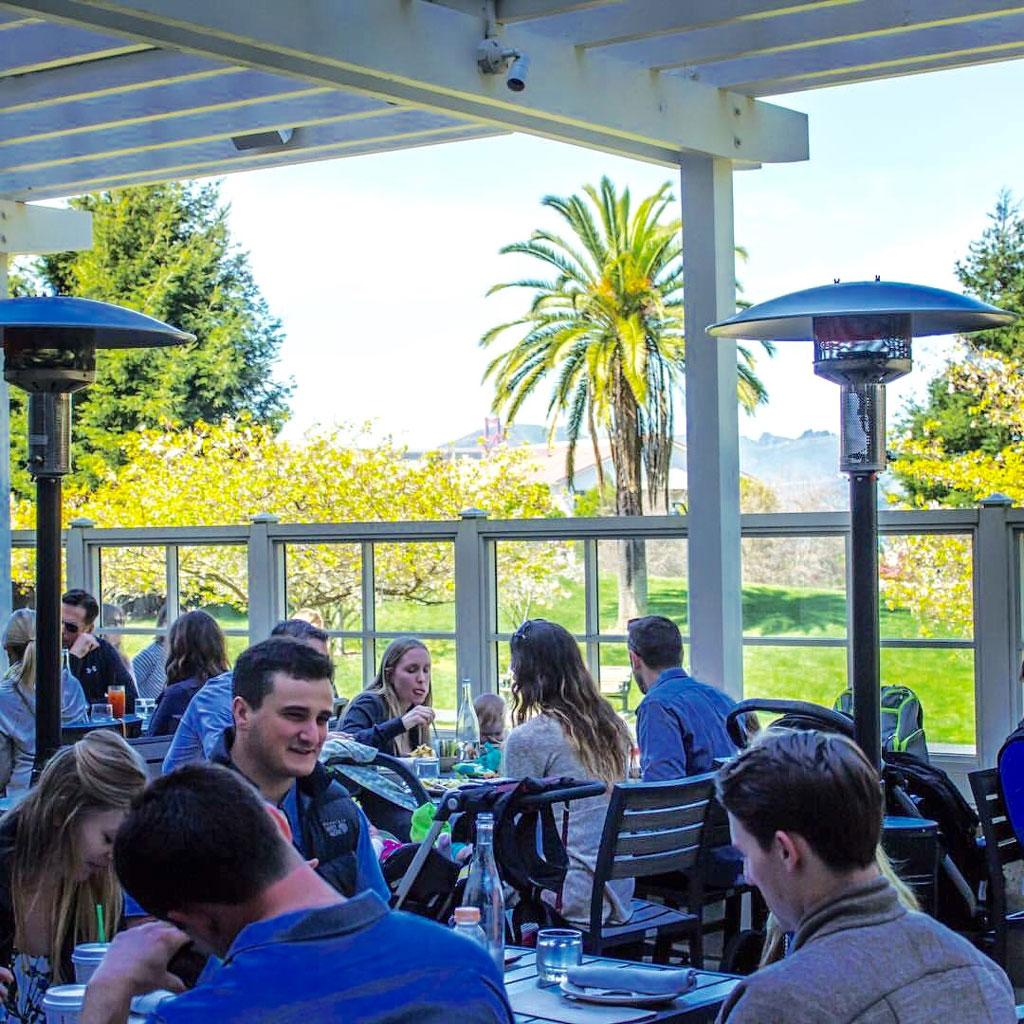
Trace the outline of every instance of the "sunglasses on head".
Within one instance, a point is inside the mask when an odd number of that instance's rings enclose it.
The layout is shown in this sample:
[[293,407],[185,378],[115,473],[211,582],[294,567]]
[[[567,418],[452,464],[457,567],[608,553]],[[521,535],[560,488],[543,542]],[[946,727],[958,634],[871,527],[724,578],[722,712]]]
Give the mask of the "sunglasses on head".
[[521,624],[512,635],[510,639],[510,645],[518,643],[526,639],[533,625],[533,620],[528,619]]

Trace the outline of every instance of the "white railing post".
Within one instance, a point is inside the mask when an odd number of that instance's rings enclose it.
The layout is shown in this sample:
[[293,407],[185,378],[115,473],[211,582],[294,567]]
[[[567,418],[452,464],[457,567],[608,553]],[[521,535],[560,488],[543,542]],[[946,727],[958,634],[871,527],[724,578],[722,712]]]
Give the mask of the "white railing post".
[[254,644],[266,638],[284,612],[279,595],[281,583],[275,556],[274,544],[269,535],[269,527],[279,522],[279,517],[264,513],[252,516],[247,545],[249,642]]
[[1008,512],[1013,503],[1007,496],[998,493],[981,500],[978,531],[973,567],[977,736],[978,759],[982,767],[994,766],[1000,745],[1022,716],[1020,674],[1017,656],[1015,615],[1019,557],[1014,540],[1014,531],[1008,527]]
[[457,689],[457,699],[461,699],[461,683],[463,679],[470,679],[474,698],[489,688],[487,652],[488,616],[488,590],[483,540],[479,528],[480,521],[487,519],[487,512],[473,508],[462,511],[454,546]]
[[67,589],[80,588],[94,595],[98,601],[102,600],[99,590],[101,582],[97,577],[96,571],[98,560],[89,556],[89,548],[85,538],[85,531],[95,526],[93,521],[85,517],[72,520],[65,534],[66,581]]

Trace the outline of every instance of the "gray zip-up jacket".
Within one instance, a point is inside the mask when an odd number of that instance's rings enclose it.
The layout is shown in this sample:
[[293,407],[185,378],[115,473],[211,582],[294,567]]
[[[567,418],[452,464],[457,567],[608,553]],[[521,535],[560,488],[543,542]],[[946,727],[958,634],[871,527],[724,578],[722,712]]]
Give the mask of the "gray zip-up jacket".
[[1013,990],[1001,968],[958,935],[926,915],[905,909],[887,880],[879,877],[811,910],[799,924],[789,956],[744,978],[730,995],[719,1014],[718,1024],[769,1024],[923,1024],[927,1022],[956,1022],[960,1024],[1008,1024],[1016,1019]]
[[[0,683],[0,786],[12,790],[29,788],[35,753],[35,692],[22,690],[16,682],[18,665],[11,667]],[[79,681],[65,666],[62,670],[62,721],[66,723],[88,718],[88,705]]]

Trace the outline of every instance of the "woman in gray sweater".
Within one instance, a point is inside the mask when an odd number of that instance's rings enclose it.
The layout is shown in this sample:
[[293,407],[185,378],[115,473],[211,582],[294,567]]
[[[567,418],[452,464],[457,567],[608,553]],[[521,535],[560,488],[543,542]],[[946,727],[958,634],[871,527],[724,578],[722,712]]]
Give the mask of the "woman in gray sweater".
[[[505,742],[502,774],[512,778],[560,776],[604,781],[608,788],[626,778],[632,742],[624,724],[598,690],[581,657],[577,642],[563,627],[539,618],[525,621],[510,639],[511,658],[513,727]],[[594,871],[609,799],[608,793],[553,808],[560,832],[564,830],[569,866],[561,893],[544,893],[544,897],[569,922],[589,926]],[[630,919],[634,880],[620,879],[605,884],[603,922],[621,925]]]
[[[35,685],[36,677],[35,612],[30,609],[18,609],[10,617],[3,631],[2,641],[10,666],[0,683],[0,788],[7,787],[9,791],[28,789],[35,756]],[[88,706],[78,679],[71,675],[65,664],[62,670],[62,721],[66,723],[86,719]]]

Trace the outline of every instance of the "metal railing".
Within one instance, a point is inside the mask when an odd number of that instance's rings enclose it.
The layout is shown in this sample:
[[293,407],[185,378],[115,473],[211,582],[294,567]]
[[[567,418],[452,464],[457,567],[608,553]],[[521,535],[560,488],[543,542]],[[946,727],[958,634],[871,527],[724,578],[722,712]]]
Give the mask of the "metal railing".
[[[377,623],[380,600],[373,561],[383,545],[438,544],[439,559],[450,559],[452,624],[418,634],[454,644],[457,679],[471,679],[475,693],[497,690],[510,627],[499,628],[500,558],[505,546],[529,542],[571,544],[573,568],[582,587],[582,617],[574,630],[594,675],[601,673],[602,651],[625,640],[601,596],[601,545],[611,541],[686,542],[686,516],[491,520],[478,510],[468,510],[458,521],[324,524],[281,524],[274,515],[256,515],[250,524],[233,526],[113,529],[78,520],[65,533],[68,584],[101,594],[103,550],[117,548],[163,548],[168,618],[172,620],[180,606],[179,552],[225,545],[244,548],[245,579],[232,581],[247,596],[247,623],[225,631],[259,641],[289,610],[288,548],[314,544],[351,546],[345,550],[358,553],[359,580],[352,621],[330,631],[336,637],[361,643],[361,679],[372,679],[377,643],[403,632]],[[974,636],[947,638],[883,638],[882,649],[944,649],[973,651],[976,748],[936,759],[956,775],[993,763],[999,745],[1022,714],[1019,669],[1024,648],[1020,593],[1024,512],[997,496],[972,509],[880,512],[881,536],[959,534],[971,540]],[[848,515],[832,512],[749,514],[741,518],[744,541],[839,537],[848,545]],[[848,624],[844,635],[748,635],[734,639],[746,647],[838,648],[848,650]],[[34,538],[29,531],[14,532],[14,549],[33,546]],[[742,680],[715,680],[736,696],[742,694]],[[133,628],[130,623],[119,632],[153,634],[153,627]]]

